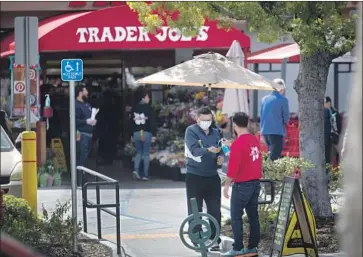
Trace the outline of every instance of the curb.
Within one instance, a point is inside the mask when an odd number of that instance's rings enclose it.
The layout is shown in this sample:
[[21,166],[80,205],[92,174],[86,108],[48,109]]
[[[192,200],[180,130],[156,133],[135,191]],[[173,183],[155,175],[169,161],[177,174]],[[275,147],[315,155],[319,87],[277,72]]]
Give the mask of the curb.
[[92,234],[84,233],[86,232],[81,232],[82,235],[90,239],[97,241],[101,244],[105,246],[109,249],[111,256],[112,257],[126,257],[126,255],[122,246],[121,247],[121,255],[117,254],[117,246],[116,244],[109,241],[105,239],[98,239],[98,237]]

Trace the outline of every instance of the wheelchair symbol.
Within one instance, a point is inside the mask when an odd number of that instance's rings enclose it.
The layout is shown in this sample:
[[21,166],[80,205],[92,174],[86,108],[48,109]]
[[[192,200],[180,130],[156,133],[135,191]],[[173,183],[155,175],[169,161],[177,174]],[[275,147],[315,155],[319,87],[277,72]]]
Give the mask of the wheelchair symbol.
[[69,64],[69,61],[67,61],[67,64],[65,66],[65,71],[69,73],[70,72],[74,71],[73,67]]

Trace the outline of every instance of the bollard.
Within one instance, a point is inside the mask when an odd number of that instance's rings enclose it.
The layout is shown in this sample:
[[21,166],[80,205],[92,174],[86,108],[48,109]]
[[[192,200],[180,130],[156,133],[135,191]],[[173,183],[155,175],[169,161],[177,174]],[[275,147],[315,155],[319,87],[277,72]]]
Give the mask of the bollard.
[[[220,235],[220,227],[217,221],[214,217],[209,214],[205,213],[201,213],[198,211],[197,202],[195,198],[191,198],[190,201],[192,210],[192,214],[185,219],[180,226],[179,235],[182,242],[186,247],[193,250],[200,251],[202,257],[207,257],[208,249],[210,247],[217,241]],[[216,228],[216,234],[214,238],[210,241],[211,232],[211,228],[210,223],[203,219],[203,217],[206,218],[213,223]],[[187,234],[188,234],[189,238],[195,245],[191,245],[186,241],[185,236],[184,227],[190,222]],[[192,231],[197,227],[200,227],[204,226],[206,230],[196,232]]]
[[35,213],[37,213],[37,185],[38,187],[37,178],[37,163],[36,134],[34,131],[26,131],[22,133],[22,176],[22,198],[26,200]]

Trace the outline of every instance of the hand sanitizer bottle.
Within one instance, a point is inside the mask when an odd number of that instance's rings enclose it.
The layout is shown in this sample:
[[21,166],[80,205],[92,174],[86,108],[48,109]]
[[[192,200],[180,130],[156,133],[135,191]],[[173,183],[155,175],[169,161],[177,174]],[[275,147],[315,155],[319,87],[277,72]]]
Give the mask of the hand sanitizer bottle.
[[230,147],[229,147],[225,144],[224,144],[222,140],[221,144],[222,146],[221,147],[223,152],[225,156],[229,156],[230,152]]

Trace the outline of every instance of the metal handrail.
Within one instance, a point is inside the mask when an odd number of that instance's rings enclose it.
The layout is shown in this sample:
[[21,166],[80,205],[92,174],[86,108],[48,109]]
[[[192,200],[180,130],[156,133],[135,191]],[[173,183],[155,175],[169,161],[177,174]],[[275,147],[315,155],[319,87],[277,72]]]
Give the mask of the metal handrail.
[[[268,195],[270,195],[270,199],[268,200],[266,200],[266,193],[265,195],[265,199],[263,201],[259,200],[258,204],[262,205],[263,204],[272,204],[274,202],[275,198],[275,181],[268,179],[260,179],[260,182],[264,184],[270,184],[271,188],[271,194]],[[218,173],[220,177],[226,178],[227,177],[226,174],[220,171]],[[222,207],[229,210],[229,208],[227,206],[223,205],[222,206]]]
[[[116,218],[116,232],[117,254],[121,254],[121,239],[120,208],[119,181],[111,178],[92,170],[82,166],[77,166],[77,172],[81,172],[82,194],[83,220],[83,224],[84,232],[87,233],[87,208],[97,210],[97,234],[99,239],[103,238],[102,237],[101,224],[101,211],[102,211]],[[115,203],[109,204],[101,204],[100,191],[100,186],[114,186],[116,199]],[[88,200],[88,194],[87,189],[90,187],[96,187],[96,203]],[[92,175],[97,180],[93,182],[85,182],[85,178],[86,174]],[[105,208],[115,208],[114,212]],[[102,180],[104,181],[97,181]]]

